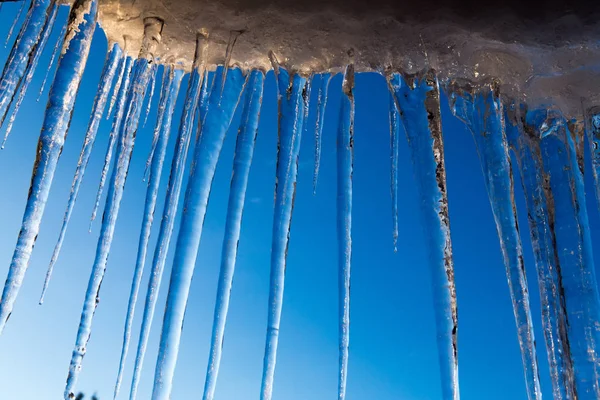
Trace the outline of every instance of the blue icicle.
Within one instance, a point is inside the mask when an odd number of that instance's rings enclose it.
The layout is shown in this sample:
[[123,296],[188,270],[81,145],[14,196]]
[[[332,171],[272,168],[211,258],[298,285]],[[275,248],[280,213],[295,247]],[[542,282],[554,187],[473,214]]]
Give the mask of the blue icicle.
[[279,118],[278,153],[276,172],[275,203],[274,210],[270,283],[268,307],[268,321],[261,387],[260,400],[271,400],[282,309],[286,262],[286,257],[289,240],[292,212],[295,194],[301,136],[303,125],[305,103],[303,97],[306,82],[306,78],[294,73],[290,78],[290,73],[281,67],[274,61],[274,65],[278,89]]
[[391,189],[392,213],[393,231],[392,229],[394,251],[397,252],[397,244],[399,231],[398,218],[398,172],[399,150],[400,122],[400,117],[397,105],[392,93],[390,93],[390,107],[389,111],[390,123],[390,146],[391,152],[390,156],[391,162]]
[[226,323],[240,235],[243,211],[248,180],[254,149],[263,95],[264,75],[262,71],[255,70],[251,72],[247,86],[246,100],[243,111],[241,123],[237,139],[234,162],[225,228],[221,262],[213,324],[209,359],[204,389],[203,400],[213,400],[214,396],[221,358]]
[[213,87],[218,89],[211,91],[208,109],[195,149],[194,158],[186,192],[184,208],[173,263],[156,367],[152,400],[169,400],[179,347],[185,310],[199,245],[212,182],[221,148],[244,86],[244,77],[240,69],[233,69],[227,74],[222,97],[220,93],[222,75],[217,70]]
[[114,398],[116,399],[119,391],[131,336],[131,330],[137,299],[145,262],[150,234],[153,222],[161,175],[166,154],[167,146],[170,135],[171,121],[184,71],[169,67],[170,71],[166,87],[166,114],[161,123],[159,138],[157,144],[157,151],[151,165],[151,171],[146,196],[143,218],[133,279],[125,323],[123,343],[117,379],[114,392]]
[[[106,119],[108,120],[112,114],[113,109],[117,102],[117,99],[122,99],[121,92],[121,88],[125,78],[126,80],[130,73],[130,69],[128,72],[127,66],[126,59],[130,57],[125,56],[121,60],[119,66],[117,74],[117,80],[114,85],[108,111],[106,115]],[[127,49],[127,41],[125,37],[125,50]],[[125,55],[127,54],[124,50]]]
[[69,19],[68,40],[63,47],[65,49],[58,63],[58,72],[50,93],[38,144],[37,155],[34,165],[32,179],[21,228],[0,303],[0,333],[2,332],[11,312],[19,290],[22,284],[39,230],[46,203],[60,154],[68,131],[76,96],[89,52],[97,17],[97,0],[78,0],[73,4]]
[[315,159],[314,164],[313,187],[313,194],[316,194],[316,189],[319,175],[321,154],[323,129],[326,106],[328,98],[328,90],[331,79],[331,73],[323,73],[320,77],[320,83],[318,91],[317,108],[316,124],[314,136],[315,138]]
[[593,174],[595,182],[598,210],[600,210],[600,107],[596,107],[589,110],[589,125],[587,130],[587,134],[592,155],[592,164]]
[[74,391],[80,373],[83,359],[87,351],[87,345],[91,334],[92,322],[96,307],[99,301],[99,291],[104,276],[124,188],[141,112],[146,89],[151,75],[151,57],[159,41],[163,22],[156,18],[146,18],[144,22],[145,26],[144,37],[139,57],[135,62],[133,76],[130,88],[127,92],[126,109],[125,117],[121,123],[116,154],[117,161],[112,173],[95,258],[86,292],[74,349],[72,355],[64,395],[65,400],[72,399],[75,395]]
[[61,29],[54,47],[50,61],[46,70],[46,72],[36,100],[38,102],[40,100],[46,85],[48,79],[56,58],[60,53],[61,48],[60,46],[63,42],[65,36],[66,30],[68,24],[64,24]]
[[90,119],[75,173],[64,217],[58,239],[53,252],[46,275],[39,303],[43,303],[45,294],[49,284],[54,267],[60,253],[69,222],[85,172],[93,147],[102,115],[104,111],[109,91],[115,72],[117,64],[122,55],[122,51],[118,45],[114,44],[108,54],[105,63],[101,76],[96,96],[92,107]]
[[27,2],[26,0],[22,0],[18,11],[16,16],[15,17],[7,35],[5,42],[5,48],[6,48],[8,44],[16,26],[21,17],[22,14],[25,8]]
[[153,72],[151,76],[151,84],[150,82],[151,87],[150,92],[148,98],[147,106],[145,111],[145,115],[143,125],[143,127],[145,127],[150,111],[155,90],[156,78],[158,68],[157,64],[153,64]]
[[496,83],[484,85],[477,91],[470,88],[456,88],[451,94],[452,112],[467,124],[473,135],[478,152],[489,197],[500,241],[512,301],[525,376],[528,400],[541,399],[541,394],[534,334],[529,299],[529,295],[524,267],[522,247],[518,228],[511,166],[503,121],[503,106],[499,98]]
[[148,156],[145,167],[144,174],[144,180],[148,179],[150,168],[158,140],[160,129],[164,115],[167,101],[167,97],[165,92],[168,92],[170,80],[172,68],[165,67],[162,79],[159,103],[157,113],[157,118],[156,123],[153,134],[153,139],[151,145],[151,149]]
[[402,76],[396,72],[391,78],[390,83],[400,120],[404,126],[411,155],[420,203],[420,213],[428,251],[436,326],[436,332],[442,392],[442,400],[457,400],[461,397],[459,393],[457,344],[458,322],[456,294],[448,205],[448,201],[438,82],[433,70],[429,70],[412,76]]

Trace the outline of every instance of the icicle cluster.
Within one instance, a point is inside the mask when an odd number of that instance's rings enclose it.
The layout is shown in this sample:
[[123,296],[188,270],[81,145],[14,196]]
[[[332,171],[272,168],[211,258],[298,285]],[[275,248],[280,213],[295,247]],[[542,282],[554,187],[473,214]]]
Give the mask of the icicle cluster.
[[[600,211],[600,107],[588,108],[583,121],[569,120],[553,107],[532,110],[514,101],[502,101],[495,81],[476,86],[466,81],[441,82],[450,99],[453,113],[467,125],[475,140],[503,255],[521,352],[528,399],[541,399],[537,354],[515,199],[510,151],[514,153],[522,183],[542,306],[543,329],[554,399],[600,398],[600,301],[596,282],[583,181],[583,147],[585,134],[590,145],[598,205]],[[169,284],[154,379],[152,400],[168,400],[171,394],[186,307],[212,184],[221,149],[237,108],[242,107],[231,182],[203,400],[213,400],[215,396],[246,195],[264,92],[265,71],[243,71],[229,66],[235,44],[243,32],[231,32],[223,66],[210,75],[205,69],[210,36],[203,30],[197,33],[196,49],[169,171],[164,171],[174,110],[184,73],[179,65],[164,65],[152,145],[146,165],[147,190],[114,394],[118,396],[128,355],[137,300],[142,281],[163,171],[169,174],[163,210],[152,259],[129,397],[136,398],[162,279],[184,181],[186,161],[191,144],[195,143]],[[458,317],[440,105],[440,86],[435,71],[427,69],[412,76],[391,70],[386,73],[390,102],[390,169],[394,250],[398,245],[398,172],[400,133],[404,128],[416,178],[432,288],[443,400],[459,400],[458,353]],[[144,42],[135,60],[116,44],[110,46],[99,83],[61,227],[42,290],[41,305],[60,252],[105,109],[112,126],[91,221],[96,218],[107,176],[108,186],[96,255],[91,271],[63,398],[75,398],[75,388],[92,330],[92,322],[118,216],[139,123],[148,119],[158,78],[154,51],[160,42],[163,23],[159,18],[144,19]],[[277,84],[279,127],[267,326],[260,400],[272,400],[283,303],[286,266],[302,136],[314,133],[313,193],[317,187],[326,109],[332,73],[303,75],[281,65],[272,51],[269,55]],[[0,334],[9,318],[26,273],[69,125],[97,19],[97,0],[76,0],[52,53],[51,65],[58,56],[55,76],[50,91],[22,224],[0,303]],[[338,400],[345,398],[349,367],[350,293],[352,249],[352,185],[354,140],[355,74],[352,53],[343,77],[337,134],[337,216],[339,281],[339,341]],[[0,78],[0,125],[12,108],[5,135],[6,140],[54,25],[59,4],[54,0],[32,0]],[[318,91],[316,105],[310,102],[313,84]],[[310,112],[316,115],[315,127],[308,124]],[[40,93],[41,97],[50,71],[48,67]]]

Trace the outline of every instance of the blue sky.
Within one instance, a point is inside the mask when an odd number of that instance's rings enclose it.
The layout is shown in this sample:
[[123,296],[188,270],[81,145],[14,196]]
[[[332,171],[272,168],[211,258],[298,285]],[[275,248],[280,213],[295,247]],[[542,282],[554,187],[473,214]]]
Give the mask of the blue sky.
[[[419,226],[418,204],[408,149],[404,138],[400,143],[399,238],[398,253],[393,252],[390,186],[388,100],[384,78],[374,74],[360,74],[356,82],[353,243],[350,358],[347,400],[435,400],[441,397],[426,247]],[[111,121],[102,122],[62,252],[43,306],[37,304],[47,265],[57,237],[107,47],[105,35],[97,29],[71,125],[28,273],[12,316],[0,340],[0,385],[6,398],[37,399],[61,397],[100,227],[98,218],[90,235],[87,230],[107,142]],[[462,399],[526,399],[525,387],[510,299],[497,236],[474,143],[464,125],[451,115],[444,95],[442,110],[459,316],[459,371]],[[324,400],[336,397],[338,363],[335,147],[341,76],[332,79],[325,125],[321,173],[316,197],[312,193],[314,140],[311,129],[302,140],[297,197],[293,218],[274,397],[280,400]],[[250,177],[221,370],[216,395],[218,400],[240,400],[259,397],[266,326],[277,133],[276,95],[273,74],[268,74],[254,159]],[[138,134],[111,253],[78,388],[107,400],[112,394],[119,359],[123,325],[135,259],[146,186],[142,179],[156,112],[156,97],[148,123]],[[172,399],[200,397],[204,382],[239,111],[225,142],[214,182],[187,311]],[[0,154],[0,280],[6,275],[19,230],[49,85],[39,104],[35,101],[59,28],[55,28],[5,148]],[[520,184],[516,175],[516,195],[532,304],[544,396],[551,397],[540,315],[538,290]],[[164,278],[138,398],[149,399],[168,279]],[[593,241],[600,237],[600,223],[593,197],[591,174],[587,173],[588,205]],[[127,396],[142,309],[138,307],[122,397]],[[6,3],[0,13],[0,38],[5,38],[19,5]],[[156,219],[160,218],[168,174],[163,173]],[[179,97],[173,120],[172,136],[179,125],[183,95]],[[3,64],[11,48],[0,48],[0,60]],[[67,9],[61,9],[57,23],[65,22]],[[145,297],[146,273],[140,294]],[[154,225],[151,247],[159,226]],[[171,142],[166,164],[170,166]]]

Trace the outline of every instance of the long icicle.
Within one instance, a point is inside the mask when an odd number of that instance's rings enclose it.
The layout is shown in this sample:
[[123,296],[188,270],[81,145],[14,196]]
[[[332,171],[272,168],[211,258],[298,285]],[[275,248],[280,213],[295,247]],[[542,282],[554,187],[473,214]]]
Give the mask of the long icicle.
[[28,1],[24,0],[22,0],[18,11],[12,23],[6,38],[4,47],[6,48],[8,44],[16,26],[20,19],[23,12]]
[[543,329],[546,346],[554,400],[573,400],[577,398],[574,376],[575,372],[571,358],[567,329],[569,325],[565,307],[564,291],[559,272],[561,268],[556,252],[556,242],[550,222],[552,218],[546,194],[549,190],[547,181],[544,177],[539,141],[534,129],[523,126],[524,109],[513,104],[505,110],[506,132],[508,141],[515,154],[519,170],[526,203],[531,240],[538,278]]
[[28,87],[35,72],[41,55],[46,45],[54,24],[58,10],[58,6],[54,2],[51,6],[49,18],[44,26],[40,40],[32,53],[32,59],[30,63],[28,63],[25,71],[25,75],[17,91],[17,100],[14,106],[7,125],[4,138],[0,147],[3,149],[12,129],[15,119],[26,94]]
[[122,61],[124,62],[123,79],[122,84],[120,85],[116,109],[110,134],[106,153],[100,180],[91,217],[90,220],[89,231],[91,232],[93,222],[97,215],[103,190],[111,163],[114,146],[119,134],[119,130],[126,110],[126,104],[127,94],[132,78],[132,70],[134,62],[132,58],[126,55]]
[[456,84],[451,94],[452,112],[466,123],[472,133],[477,147],[485,181],[500,241],[512,302],[524,370],[528,400],[541,399],[541,394],[535,342],[523,256],[523,252],[519,234],[514,196],[514,185],[504,126],[503,105],[499,98],[497,83],[483,85],[478,91],[468,86],[460,87]]
[[39,91],[38,96],[36,100],[38,102],[40,100],[46,85],[48,79],[56,58],[60,53],[60,46],[63,42],[68,24],[64,24],[61,29],[54,47],[51,58]]
[[56,168],[69,126],[76,96],[87,59],[96,23],[97,13],[97,0],[77,0],[72,6],[69,18],[69,26],[61,57],[58,63],[58,72],[51,90],[40,135],[30,188],[21,228],[0,303],[0,334],[11,314],[19,290],[22,284],[39,230],[46,203]]
[[156,48],[160,41],[163,25],[163,21],[157,18],[151,17],[144,19],[144,37],[138,58],[135,63],[131,86],[127,93],[126,112],[120,128],[116,154],[117,161],[111,177],[95,258],[86,292],[74,349],[72,355],[64,395],[65,400],[72,399],[75,395],[74,390],[81,370],[83,358],[87,351],[87,347],[91,332],[93,318],[99,299],[100,288],[105,272],[112,240],[121,202],[137,131],[145,93],[151,72],[152,58]]
[[397,244],[399,231],[398,218],[398,172],[399,150],[400,122],[400,117],[398,107],[392,93],[390,93],[389,117],[390,119],[390,146],[391,152],[390,156],[391,164],[391,185],[392,217],[392,231],[394,251],[397,252]]
[[153,160],[147,190],[143,218],[138,247],[136,262],[125,322],[123,342],[118,373],[113,397],[117,398],[120,387],[131,336],[131,330],[137,299],[145,262],[150,234],[153,222],[160,181],[170,133],[173,110],[174,110],[183,74],[182,70],[169,67],[169,72],[165,98],[167,99],[166,110],[166,115],[161,124],[156,156]]
[[122,55],[120,47],[115,43],[108,53],[101,76],[93,106],[92,105],[91,115],[77,165],[68,201],[59,236],[52,255],[45,278],[39,303],[43,303],[46,291],[48,287],[55,264],[58,259],[70,219],[92,150],[101,119],[104,111],[109,91],[115,72],[118,62]]
[[600,302],[596,278],[585,195],[583,175],[579,167],[575,140],[567,128],[567,122],[559,111],[553,108],[540,110],[529,111],[526,116],[526,125],[539,138],[544,177],[549,187],[545,193],[548,200],[549,220],[549,228],[554,236],[557,265],[565,301],[567,318],[569,355],[574,365],[576,392],[577,397],[582,399],[600,398],[600,319]]
[[213,400],[219,371],[226,323],[240,235],[243,211],[248,180],[254,150],[263,95],[264,75],[262,71],[254,70],[250,75],[242,118],[237,140],[225,228],[220,271],[214,315],[209,358],[204,389],[203,400]]
[[14,44],[3,71],[0,81],[0,125],[2,125],[17,90],[25,73],[27,66],[32,61],[32,55],[37,46],[44,27],[46,25],[51,7],[55,0],[33,0],[24,23]]
[[150,86],[151,86],[150,91],[148,98],[147,106],[145,110],[145,114],[144,118],[143,127],[145,127],[147,122],[150,111],[155,90],[156,78],[157,73],[158,69],[158,65],[154,63],[153,68],[153,73],[152,71]]
[[320,77],[320,83],[318,91],[317,108],[316,124],[314,136],[315,138],[315,159],[314,164],[313,187],[313,194],[316,194],[317,185],[320,167],[321,151],[325,112],[328,98],[328,90],[332,75],[329,73],[323,73]]
[[187,187],[183,213],[174,258],[163,323],[155,374],[152,400],[169,400],[171,392],[174,372],[178,354],[184,316],[199,245],[212,182],[221,148],[243,90],[245,81],[243,74],[238,68],[228,72],[223,95],[220,97],[220,90],[222,75],[216,70],[213,88],[211,92],[208,109],[195,149],[194,160]]
[[352,219],[352,189],[354,130],[354,65],[350,64],[346,69],[342,85],[342,95],[340,111],[340,121],[338,129],[337,148],[337,218],[339,275],[338,279],[339,293],[339,361],[338,400],[344,400],[346,393],[349,347],[350,309],[350,278],[352,243],[351,233]]
[[152,142],[151,147],[146,163],[144,173],[144,180],[148,179],[150,168],[158,140],[160,131],[160,127],[163,119],[168,96],[166,94],[169,88],[167,84],[171,82],[170,78],[171,70],[168,68],[164,68],[164,71],[161,84],[159,104],[158,107],[156,124],[154,129]]
[[598,209],[600,211],[600,106],[592,108],[588,111],[589,119],[587,133],[589,143],[589,147],[591,150],[593,174],[596,188],[596,194]]
[[304,113],[304,102],[303,95],[306,83],[306,78],[298,74],[291,75],[288,71],[280,67],[274,55],[270,53],[271,58],[275,72],[278,89],[278,106],[279,120],[278,151],[276,173],[275,199],[272,241],[270,282],[268,309],[268,321],[261,387],[260,400],[271,400],[281,317],[287,253],[298,170],[298,161]]
[[436,326],[436,332],[442,393],[442,400],[459,400],[459,394],[457,341],[458,327],[458,317],[450,227],[441,117],[439,88],[437,78],[433,70],[427,70],[416,75],[405,76],[395,73],[390,81],[390,87],[393,93],[400,119],[404,126],[411,155],[420,201],[420,213],[428,251]]
[[[127,69],[126,60],[127,56],[125,56],[120,62],[118,71],[117,76],[117,80],[114,85],[108,111],[106,115],[106,119],[108,120],[112,114],[113,109],[116,104],[118,109],[117,99],[122,99],[121,92],[121,88],[124,81],[128,77],[130,73]],[[127,54],[127,36],[124,36],[125,45],[124,48],[124,54]]]
[[191,138],[195,114],[197,109],[198,95],[206,79],[205,74],[206,55],[208,43],[207,37],[198,35],[193,67],[189,80],[173,156],[162,217],[152,263],[145,302],[130,392],[130,400],[135,400],[143,365],[146,350],[165,264],[173,231],[180,195]]

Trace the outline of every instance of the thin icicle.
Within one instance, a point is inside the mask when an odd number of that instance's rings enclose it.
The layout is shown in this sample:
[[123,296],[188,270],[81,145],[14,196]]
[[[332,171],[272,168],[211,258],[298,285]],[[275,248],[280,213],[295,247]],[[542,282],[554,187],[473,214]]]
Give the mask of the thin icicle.
[[518,229],[512,173],[504,126],[503,106],[499,98],[497,84],[492,82],[476,90],[467,85],[463,87],[456,85],[451,94],[452,110],[455,115],[464,121],[472,132],[478,151],[486,186],[498,232],[512,301],[525,376],[528,400],[541,399],[541,394],[534,334],[529,299],[529,295],[524,267],[522,247]]
[[440,105],[439,87],[434,71],[428,70],[412,76],[402,76],[396,72],[391,78],[390,85],[394,98],[396,111],[404,126],[411,155],[420,203],[420,213],[428,251],[436,326],[436,333],[443,400],[459,400],[459,394],[457,342],[458,326],[457,307],[449,216]]
[[46,275],[39,303],[43,303],[46,291],[48,287],[55,264],[59,256],[69,222],[85,172],[93,147],[98,129],[105,107],[109,91],[116,69],[118,62],[122,55],[122,52],[118,44],[114,44],[108,54],[105,62],[97,92],[91,112],[91,115],[77,165],[68,201],[59,236],[52,255]]
[[244,31],[242,30],[231,30],[230,33],[228,43],[226,49],[225,60],[223,64],[224,68],[222,70],[222,75],[223,75],[221,80],[222,84],[221,89],[221,95],[225,87],[226,77],[229,70],[233,49],[239,37]]
[[48,65],[38,96],[36,101],[39,102],[43,93],[53,65],[56,58],[60,53],[60,46],[63,42],[68,24],[64,24],[61,29],[54,47],[51,59]]
[[567,128],[567,123],[561,113],[555,109],[528,111],[526,118],[527,127],[541,139],[539,143],[543,168],[544,178],[547,183],[546,197],[548,201],[549,230],[553,236],[556,265],[566,306],[569,355],[573,364],[577,399],[600,398],[600,310],[600,302],[595,272],[589,223],[587,213],[583,176],[579,167],[575,140]]
[[151,81],[150,85],[151,87],[150,92],[148,98],[147,106],[145,111],[145,115],[143,125],[144,128],[146,125],[147,121],[150,111],[154,94],[156,81],[156,77],[158,69],[158,65],[154,63],[153,67],[153,71],[151,77]]
[[109,168],[110,168],[114,145],[119,135],[119,131],[126,108],[126,103],[127,95],[132,78],[131,74],[134,62],[131,57],[125,56],[123,60],[125,64],[124,71],[124,76],[122,84],[120,85],[115,115],[113,121],[102,171],[99,185],[95,200],[94,206],[90,220],[89,231],[91,232],[93,222],[96,217]]
[[310,112],[310,103],[311,97],[312,87],[314,80],[314,74],[310,74],[309,78],[307,80],[304,99],[305,99],[304,118],[305,122],[303,126],[303,135],[308,135],[308,120]]
[[169,67],[170,71],[166,91],[166,115],[161,124],[156,156],[152,162],[145,202],[143,218],[134,273],[125,322],[124,335],[119,367],[113,398],[117,398],[122,380],[122,376],[128,351],[135,308],[145,262],[150,234],[153,222],[160,181],[171,128],[171,121],[184,71]]
[[154,253],[142,319],[130,394],[130,400],[136,399],[139,382],[158,295],[176,216],[193,126],[195,115],[197,111],[198,95],[205,79],[205,67],[208,38],[204,35],[198,33],[193,68],[189,78],[187,90],[172,162],[171,169],[157,242]]
[[275,203],[274,210],[270,282],[268,309],[268,321],[261,387],[260,400],[271,400],[272,394],[282,307],[287,253],[298,169],[298,161],[304,114],[304,102],[303,95],[307,79],[298,74],[291,75],[288,71],[279,67],[274,55],[270,53],[275,72],[278,89],[278,110],[279,116],[278,155],[276,171]]
[[24,99],[26,92],[36,70],[41,55],[45,47],[53,27],[56,17],[58,9],[58,5],[52,4],[49,18],[42,31],[42,35],[38,44],[33,51],[31,62],[26,65],[25,75],[17,92],[17,100],[14,106],[7,125],[4,138],[0,147],[3,149],[12,129],[16,116]]
[[235,267],[237,252],[241,229],[242,217],[248,180],[254,149],[263,94],[264,75],[262,71],[255,70],[251,72],[248,84],[245,104],[237,140],[225,228],[221,264],[213,323],[209,360],[204,388],[203,400],[213,400],[221,359],[225,328]]
[[313,194],[316,194],[317,185],[320,165],[322,142],[322,138],[326,106],[328,98],[328,90],[330,81],[332,76],[331,73],[321,74],[321,79],[318,92],[317,111],[315,133],[315,160],[314,165],[313,188]]
[[530,232],[539,285],[542,320],[554,400],[577,400],[577,393],[575,388],[573,363],[570,354],[569,340],[567,335],[568,323],[565,307],[564,291],[559,274],[560,266],[556,257],[555,239],[550,224],[551,215],[546,194],[549,189],[543,171],[540,147],[535,130],[529,127],[523,127],[523,110],[513,105],[506,110],[506,131],[508,141],[514,151],[519,169],[527,207]]
[[127,71],[126,59],[128,58],[126,55],[127,45],[126,47],[127,42],[125,39],[125,44],[124,53],[125,57],[122,58],[119,65],[119,69],[117,75],[117,80],[114,86],[106,118],[108,120],[112,114],[113,109],[116,103],[117,103],[117,99],[121,98],[121,87],[124,79],[127,79],[131,71]]
[[32,179],[22,224],[17,243],[0,303],[0,333],[2,332],[11,312],[19,290],[22,284],[39,230],[46,203],[58,161],[68,129],[76,96],[87,59],[96,23],[97,11],[97,0],[77,0],[72,6],[69,21],[68,33],[58,65],[58,72],[50,93],[38,144],[37,157],[34,165]]
[[148,179],[148,176],[156,147],[158,140],[166,105],[167,101],[167,94],[170,86],[172,75],[172,68],[166,68],[165,66],[162,80],[160,92],[160,98],[158,107],[156,124],[154,129],[152,142],[151,149],[146,162],[144,174],[144,180]]
[[83,358],[87,351],[87,345],[91,334],[92,322],[96,307],[99,301],[99,293],[107,263],[126,179],[147,86],[151,75],[152,55],[160,40],[163,24],[162,20],[150,17],[144,19],[144,37],[139,56],[135,63],[131,86],[127,93],[126,112],[120,128],[116,154],[117,161],[111,177],[95,258],[87,288],[75,344],[70,364],[64,395],[65,400],[72,399],[75,395],[75,387],[81,370]]
[[32,54],[35,50],[41,37],[42,31],[47,22],[51,7],[54,3],[54,0],[33,0],[33,1],[6,63],[0,81],[0,125],[2,125],[15,95],[15,93],[26,71],[27,65],[31,62]]
[[391,197],[392,205],[393,241],[394,251],[397,252],[397,244],[399,231],[398,218],[398,172],[399,150],[400,120],[399,111],[392,93],[390,93],[390,107],[389,111],[390,125],[390,145],[391,153],[390,157],[391,161]]
[[6,48],[17,24],[21,18],[23,12],[28,1],[24,0],[22,0],[18,11],[16,16],[15,17],[7,35],[5,42],[5,46],[4,47]]
[[[245,79],[240,69],[233,69],[227,75],[225,88],[221,97],[218,89],[211,91],[208,109],[202,128],[202,132],[195,147],[194,158],[186,192],[184,208],[175,252],[164,317],[155,374],[152,400],[168,400],[170,397],[174,372],[178,354],[185,310],[202,231],[212,181],[223,142],[244,87]],[[218,70],[215,74],[214,88],[220,88],[222,76]]]
[[350,278],[352,246],[351,230],[352,226],[352,189],[354,130],[354,65],[350,64],[346,69],[342,85],[342,94],[337,142],[337,220],[338,242],[338,255],[339,273],[338,277],[339,297],[339,361],[338,400],[344,400],[346,393],[349,347],[350,311]]
[[600,107],[594,107],[588,111],[589,119],[587,133],[589,144],[589,148],[591,149],[592,161],[592,167],[594,179],[595,181],[598,210],[600,210]]

